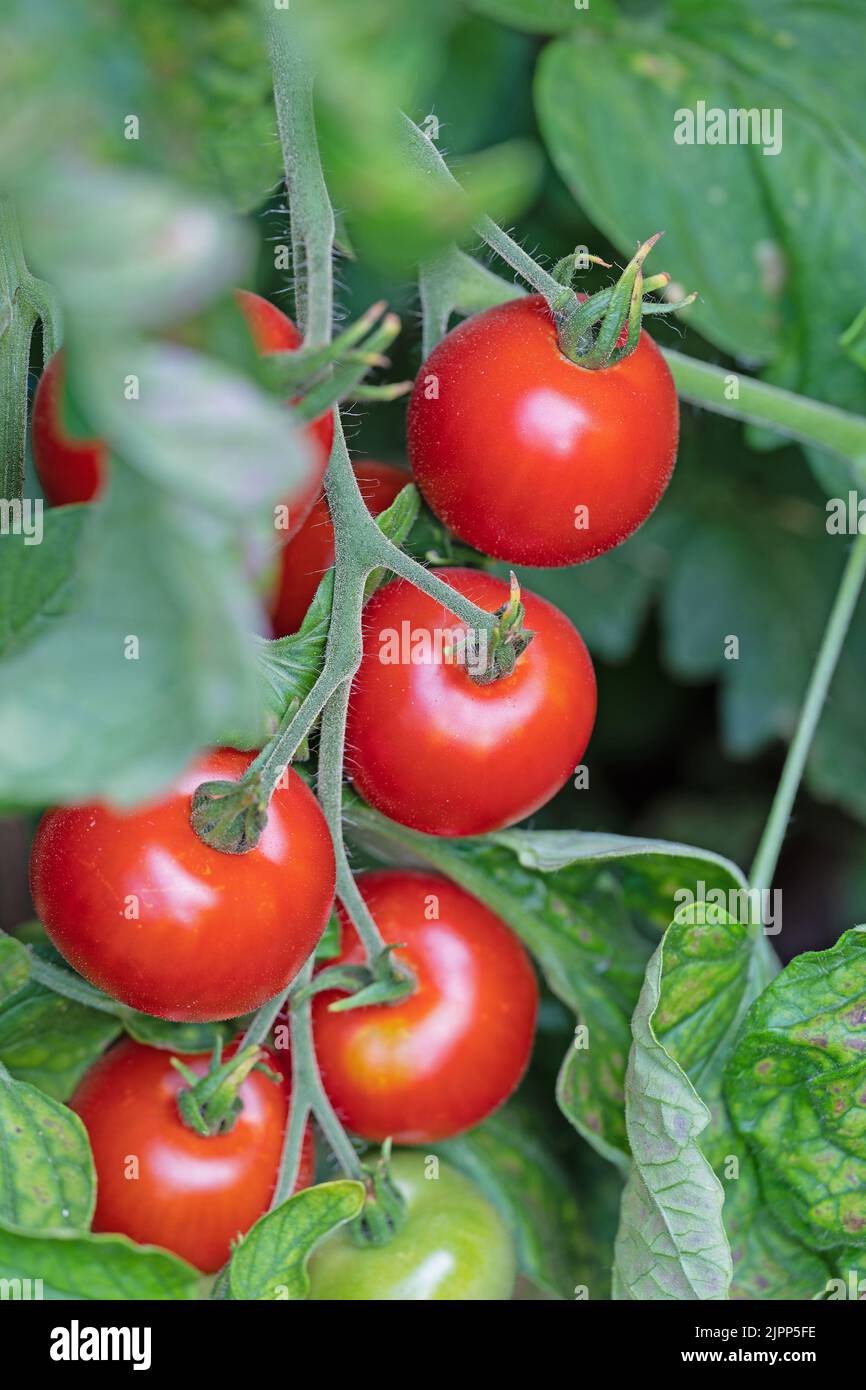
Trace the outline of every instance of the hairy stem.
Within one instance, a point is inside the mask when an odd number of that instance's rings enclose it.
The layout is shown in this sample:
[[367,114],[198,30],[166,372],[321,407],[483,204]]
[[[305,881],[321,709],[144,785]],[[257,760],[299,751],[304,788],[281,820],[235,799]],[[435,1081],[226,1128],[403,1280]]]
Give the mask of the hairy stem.
[[335,226],[331,203],[328,196],[318,152],[313,103],[313,75],[298,47],[291,11],[266,6],[268,43],[273,75],[273,87],[279,137],[283,155],[294,248],[303,250],[303,264],[295,263],[297,313],[304,332],[304,347],[317,347],[330,342],[333,313],[333,288],[332,261]]

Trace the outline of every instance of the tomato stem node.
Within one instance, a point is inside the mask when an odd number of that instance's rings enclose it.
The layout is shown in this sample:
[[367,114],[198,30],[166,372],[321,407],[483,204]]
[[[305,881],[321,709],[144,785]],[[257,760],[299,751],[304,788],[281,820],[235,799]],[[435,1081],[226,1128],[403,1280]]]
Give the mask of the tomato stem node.
[[205,1076],[200,1077],[176,1057],[171,1058],[172,1065],[183,1077],[188,1084],[177,1093],[177,1105],[181,1118],[188,1128],[205,1137],[210,1137],[229,1131],[234,1125],[243,1108],[239,1093],[241,1086],[254,1068],[262,1069],[278,1083],[279,1078],[260,1062],[265,1053],[257,1046],[243,1047],[226,1062],[222,1063],[222,1040],[218,1039]]
[[386,1245],[401,1227],[405,1219],[406,1211],[405,1200],[390,1174],[390,1163],[392,1142],[390,1138],[383,1143],[381,1151],[374,1163],[364,1166],[366,1201],[363,1211],[350,1228],[353,1241],[360,1247]]
[[195,832],[204,843],[217,850],[231,854],[246,853],[257,845],[267,821],[268,796],[256,776],[249,780],[245,778],[238,782],[219,780],[202,783],[196,789],[192,797],[190,821]]
[[513,571],[510,576],[510,593],[508,601],[494,613],[497,621],[485,645],[484,660],[469,669],[470,678],[477,684],[486,685],[508,676],[513,672],[518,658],[527,648],[535,634],[523,627],[525,609],[521,599],[520,585]]

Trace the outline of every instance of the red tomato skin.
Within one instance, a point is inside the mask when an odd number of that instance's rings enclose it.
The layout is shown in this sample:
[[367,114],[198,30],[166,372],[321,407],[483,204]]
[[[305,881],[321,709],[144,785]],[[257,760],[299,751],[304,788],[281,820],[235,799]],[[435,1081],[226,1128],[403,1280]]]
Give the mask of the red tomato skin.
[[[64,430],[62,414],[63,354],[59,352],[48,361],[36,389],[32,417],[32,446],[35,466],[45,495],[52,505],[89,502],[99,495],[105,485],[108,450],[102,440],[76,440]],[[237,290],[235,296],[259,353],[296,350],[301,344],[301,335],[291,320],[270,302],[248,291]],[[334,434],[333,413],[329,411],[305,427],[305,435],[311,446],[315,466],[309,479],[284,500],[289,510],[290,525],[281,535],[281,540],[291,537],[302,524],[319,494],[329,458]]]
[[[536,634],[509,677],[479,687],[460,666],[435,660],[386,664],[380,660],[381,634],[401,631],[405,622],[414,636],[463,627],[443,606],[399,578],[375,592],[364,609],[364,655],[352,691],[347,728],[347,769],[361,795],[378,810],[397,822],[432,835],[461,836],[488,833],[524,819],[545,804],[574,772],[588,744],[596,713],[596,684],[591,660],[580,635],[567,618],[546,600],[523,591],[527,628]],[[508,584],[495,576],[467,569],[453,568],[436,571],[442,579],[480,606],[493,612],[508,599]]]
[[88,981],[137,1010],[175,1021],[212,1021],[235,1017],[252,1010],[284,988],[301,967],[325,927],[333,898],[335,869],[332,845],[326,822],[312,793],[293,771],[274,794],[260,845],[246,854],[228,855],[204,845],[189,824],[190,797],[201,780],[240,778],[253,756],[228,749],[209,753],[183,775],[162,802],[125,814],[100,805],[49,809],[38,826],[31,858],[31,886],[36,910],[57,949]]
[[[282,551],[279,577],[271,609],[273,635],[278,638],[295,632],[299,629],[320,580],[325,572],[333,566],[335,553],[334,533],[326,498],[323,494],[318,498],[302,528]],[[413,481],[407,471],[384,463],[357,461],[352,466],[370,514],[375,517],[389,507],[403,487]]]
[[[431,509],[459,538],[499,560],[544,567],[570,565],[587,560],[620,544],[647,519],[668,485],[676,458],[679,424],[677,396],[671,375],[660,349],[644,331],[634,353],[614,366],[592,371],[575,365],[558,349],[554,320],[542,296],[530,296],[477,313],[450,332],[428,357],[416,382],[408,412],[408,450],[413,473]],[[588,507],[588,526],[578,530],[576,507]],[[426,399],[430,378],[437,380],[437,399]]]
[[31,426],[31,443],[35,467],[45,496],[53,506],[92,501],[98,495],[104,483],[108,451],[102,441],[77,439],[66,431],[63,421],[63,354],[60,350],[49,359],[38,382],[34,396]]
[[[357,882],[386,942],[406,943],[395,955],[410,966],[420,986],[412,996],[395,1004],[367,1006],[337,1014],[327,1011],[338,992],[316,994],[313,1001],[314,1039],[323,1081],[331,1102],[351,1132],[376,1143],[392,1136],[396,1144],[423,1144],[442,1140],[477,1124],[506,1100],[522,1078],[532,1050],[539,992],[532,965],[522,944],[499,917],[451,881],[429,872],[379,869],[359,876]],[[363,963],[365,953],[355,930],[340,908],[343,936],[339,963]],[[438,902],[438,920],[427,920],[431,902]]]
[[[88,1130],[97,1174],[97,1199],[93,1227],[96,1232],[120,1233],[137,1242],[166,1248],[208,1274],[218,1271],[229,1257],[231,1241],[248,1230],[268,1208],[276,1184],[290,1099],[290,1086],[274,1057],[268,1056],[265,1063],[281,1076],[279,1083],[255,1070],[244,1080],[239,1093],[243,1108],[231,1131],[208,1137],[196,1134],[183,1123],[177,1109],[176,1094],[187,1083],[172,1065],[172,1053],[126,1040],[112,1048],[86,1074],[69,1103]],[[313,1135],[307,1127],[296,1191],[313,1182]],[[179,1058],[199,1076],[207,1072],[207,1056],[184,1054]],[[132,1159],[137,1161],[137,1178],[128,1177]]]
[[[247,290],[236,290],[235,297],[247,323],[257,350],[262,355],[279,351],[295,351],[302,345],[302,336],[292,321],[275,304]],[[320,493],[332,446],[334,434],[333,412],[329,410],[305,427],[305,434],[315,458],[315,468],[306,482],[285,500],[289,513],[289,526],[279,538],[284,541],[292,538],[304,523]]]

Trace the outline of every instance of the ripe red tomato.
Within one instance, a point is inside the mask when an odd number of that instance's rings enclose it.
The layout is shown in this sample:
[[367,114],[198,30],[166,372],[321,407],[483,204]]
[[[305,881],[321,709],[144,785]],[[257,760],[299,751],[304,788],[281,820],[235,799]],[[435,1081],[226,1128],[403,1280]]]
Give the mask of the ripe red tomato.
[[[82,1120],[89,1135],[97,1176],[97,1197],[93,1231],[124,1234],[136,1242],[164,1247],[208,1274],[219,1270],[229,1257],[231,1241],[248,1230],[268,1208],[276,1184],[290,1099],[290,1085],[276,1058],[266,1057],[266,1063],[281,1079],[276,1080],[254,1069],[238,1089],[242,1108],[231,1130],[211,1136],[198,1135],[183,1122],[177,1109],[177,1092],[188,1083],[172,1065],[171,1053],[126,1040],[111,1049],[87,1072],[69,1104]],[[313,1137],[308,1126],[296,1190],[309,1186],[313,1179]],[[208,1057],[183,1055],[179,1058],[198,1076],[207,1073]]]
[[[77,440],[67,432],[62,418],[63,354],[58,351],[47,363],[35,391],[32,420],[32,447],[35,466],[45,495],[53,505],[92,501],[103,488],[108,452],[103,440]],[[259,352],[290,351],[300,346],[301,336],[292,321],[269,301],[240,289],[235,296]],[[306,435],[313,449],[316,466],[312,476],[286,500],[292,525],[282,535],[287,539],[300,527],[319,493],[330,454],[334,430],[333,414],[329,411],[306,427]]]
[[408,451],[415,478],[433,512],[461,539],[499,560],[541,566],[562,566],[587,560],[618,545],[645,521],[662,496],[673,471],[678,439],[678,404],[672,377],[659,349],[645,332],[633,354],[613,366],[591,371],[574,364],[559,350],[553,318],[542,296],[528,296],[476,314],[448,334],[425,361],[411,397],[408,419]]
[[[314,1038],[325,1089],[348,1129],[368,1140],[415,1144],[439,1141],[477,1124],[507,1099],[522,1077],[531,1054],[538,1000],[537,985],[532,965],[520,941],[491,910],[450,881],[432,873],[384,870],[365,873],[356,880],[386,942],[406,944],[394,954],[409,966],[419,983],[415,994],[395,1004],[365,1006],[341,1013],[328,1012],[328,1004],[340,996],[332,990],[315,996],[313,1003]],[[366,957],[356,932],[341,909],[342,949],[337,963],[362,963]]]
[[202,780],[241,778],[252,755],[228,749],[209,753],[188,770],[160,803],[124,814],[100,805],[50,809],[38,826],[31,858],[31,884],[36,910],[56,947],[85,978],[123,1002],[146,1013],[178,1021],[208,1021],[240,1016],[274,996],[290,982],[314,947],[326,923],[333,898],[335,869],[331,838],[322,812],[306,784],[290,769],[286,783],[275,791],[259,846],[244,854],[230,855],[208,847],[197,837],[189,822],[190,796]]
[[[347,729],[347,767],[360,793],[377,809],[398,822],[430,834],[456,836],[480,834],[505,827],[533,813],[557,792],[579,763],[591,735],[596,710],[596,688],[592,664],[583,641],[569,620],[546,600],[524,592],[525,626],[536,634],[510,675],[484,686],[475,683],[464,666],[442,659],[447,635],[465,629],[443,606],[403,580],[395,580],[374,593],[364,610],[364,656],[353,687]],[[494,611],[506,602],[510,593],[505,581],[485,573],[458,568],[437,571],[448,584],[483,608]]]
[[[301,529],[282,551],[280,574],[271,609],[274,637],[281,637],[295,632],[299,629],[322,575],[333,566],[335,553],[333,528],[325,496],[320,496]],[[357,461],[352,466],[370,514],[376,516],[389,507],[404,486],[413,481],[406,471],[384,463]]]
[[43,491],[52,506],[91,501],[101,490],[108,453],[105,443],[98,439],[82,440],[69,435],[64,425],[62,408],[63,394],[63,353],[58,351],[47,362],[34,394],[31,430],[31,440],[34,462]]

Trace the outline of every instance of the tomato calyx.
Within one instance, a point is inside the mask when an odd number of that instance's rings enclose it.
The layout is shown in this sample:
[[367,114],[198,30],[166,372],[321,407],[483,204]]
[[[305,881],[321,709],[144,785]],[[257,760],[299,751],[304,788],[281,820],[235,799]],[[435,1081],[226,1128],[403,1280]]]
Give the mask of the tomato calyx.
[[203,842],[215,849],[228,854],[244,854],[255,848],[267,823],[268,798],[259,779],[255,776],[249,780],[231,781],[217,780],[201,783],[193,794],[190,813],[190,822],[194,831]]
[[222,1061],[222,1040],[216,1044],[206,1075],[200,1077],[177,1058],[171,1058],[172,1064],[188,1084],[177,1093],[177,1105],[181,1118],[187,1127],[205,1138],[230,1131],[243,1109],[239,1094],[241,1086],[253,1069],[258,1068],[279,1083],[279,1077],[261,1062],[265,1054],[257,1045],[243,1048],[226,1061]]
[[521,599],[521,591],[516,575],[512,572],[510,576],[510,593],[508,601],[494,613],[497,621],[490,635],[485,633],[473,656],[479,658],[466,662],[469,677],[478,685],[490,684],[511,674],[519,657],[527,648],[535,635],[533,631],[524,629],[525,609]]
[[406,1217],[406,1203],[390,1172],[390,1163],[392,1143],[390,1138],[384,1141],[380,1154],[374,1162],[363,1166],[366,1196],[365,1205],[360,1215],[352,1224],[350,1231],[353,1242],[361,1247],[386,1245],[402,1226]]
[[392,959],[392,952],[402,948],[402,943],[387,943],[372,962],[364,965],[333,965],[320,970],[310,983],[292,995],[293,1008],[301,1005],[318,993],[331,990],[348,991],[344,996],[329,1004],[330,1012],[344,1012],[369,1005],[395,1003],[411,995],[417,989],[417,982],[406,964]]
[[[642,318],[645,314],[668,313],[691,304],[697,298],[694,293],[674,302],[645,301],[645,294],[668,287],[670,276],[665,272],[645,279],[643,272],[644,261],[663,233],[659,232],[641,244],[615,284],[588,297],[577,295],[565,303],[558,298],[550,305],[556,322],[560,350],[575,364],[590,370],[599,370],[621,361],[636,350],[640,337]],[[576,253],[557,263],[553,276],[565,285],[570,285],[572,275],[579,266],[586,269],[586,261],[605,266],[599,258],[583,254],[582,259]]]
[[390,361],[383,353],[400,332],[400,319],[388,311],[384,300],[373,305],[352,324],[328,343],[318,347],[303,347],[294,350],[269,352],[266,361],[266,370],[274,389],[294,395],[296,416],[303,422],[313,422],[345,397],[392,400],[411,390],[412,382],[387,383],[381,386],[362,385],[363,379],[371,370],[389,367]]

